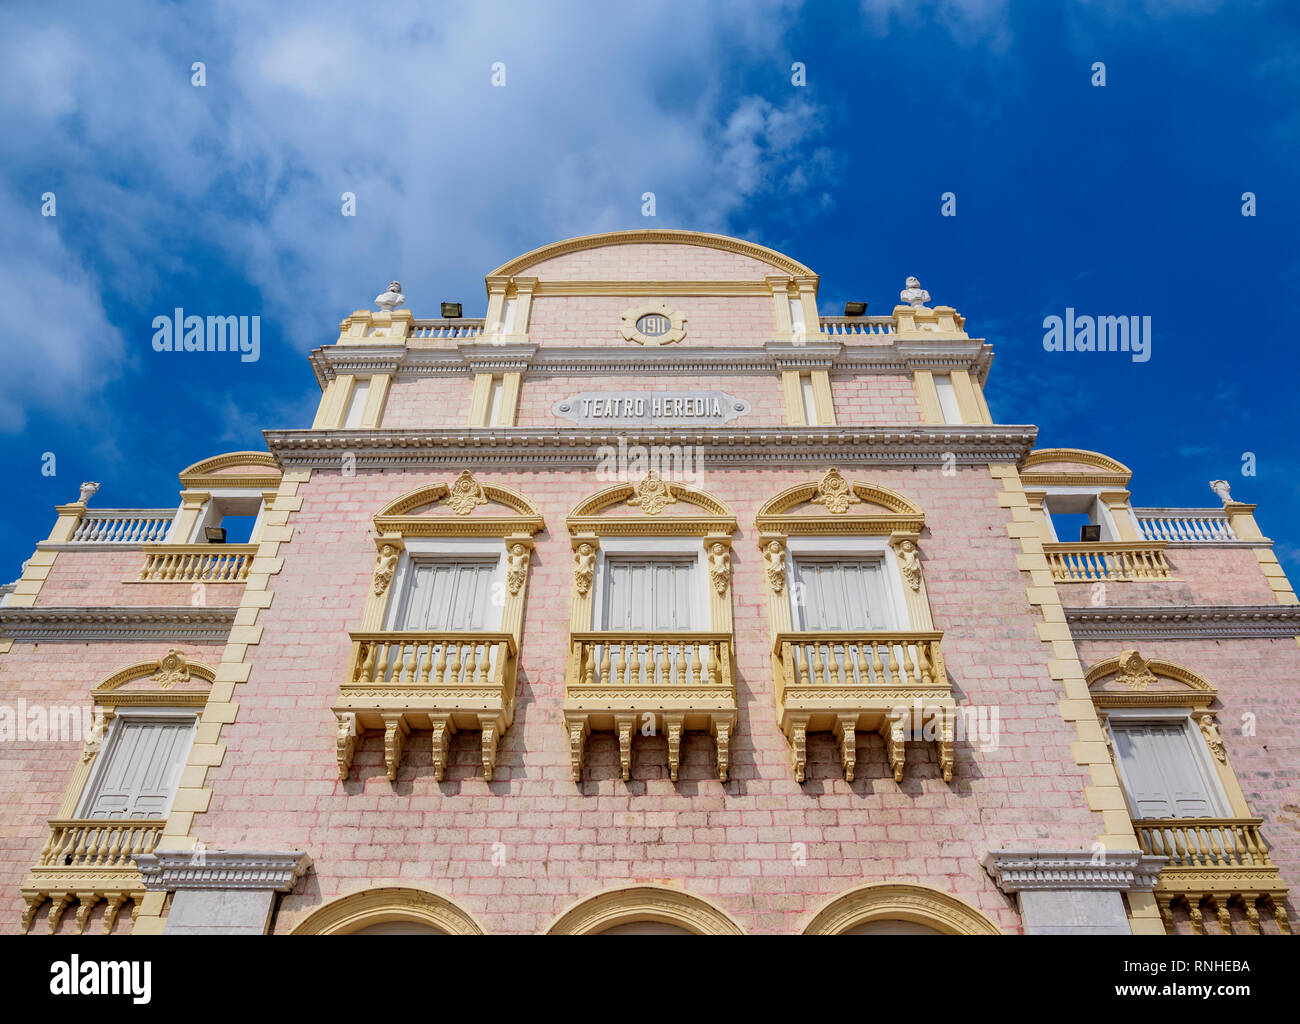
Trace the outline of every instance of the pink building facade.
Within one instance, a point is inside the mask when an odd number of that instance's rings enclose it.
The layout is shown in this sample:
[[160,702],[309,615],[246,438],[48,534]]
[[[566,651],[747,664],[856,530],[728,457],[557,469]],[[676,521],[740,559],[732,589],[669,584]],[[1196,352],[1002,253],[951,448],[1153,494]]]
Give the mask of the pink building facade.
[[[266,432],[267,450],[214,456],[183,470],[177,507],[158,511],[65,504],[0,611],[0,926],[35,933],[610,932],[1281,933],[1295,922],[1287,886],[1300,875],[1300,825],[1293,793],[1299,750],[1300,610],[1253,509],[1220,486],[1214,508],[1134,507],[1125,465],[1095,451],[1036,447],[1033,426],[994,423],[984,398],[993,353],[958,313],[910,284],[889,316],[820,316],[815,272],[789,257],[737,239],[671,230],[588,236],[524,254],[488,275],[485,317],[423,320],[406,311],[398,285],[310,356],[323,397],[313,425]],[[224,518],[257,516],[247,543],[217,540]]]

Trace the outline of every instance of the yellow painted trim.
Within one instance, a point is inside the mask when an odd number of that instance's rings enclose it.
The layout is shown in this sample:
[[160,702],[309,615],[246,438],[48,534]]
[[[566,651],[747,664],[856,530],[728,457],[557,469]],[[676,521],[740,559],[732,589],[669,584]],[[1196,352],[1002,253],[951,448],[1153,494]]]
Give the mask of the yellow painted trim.
[[965,370],[954,369],[950,371],[950,377],[963,423],[968,424],[988,423],[988,419],[983,416],[976,400],[969,373]]
[[711,902],[682,890],[662,885],[638,885],[609,890],[587,897],[563,913],[546,932],[552,935],[595,934],[617,925],[640,922],[657,922],[676,926],[697,934],[740,935],[744,932],[733,918]]
[[782,388],[785,405],[787,424],[793,426],[807,426],[803,400],[801,375],[798,371],[786,370],[781,373]]
[[831,935],[842,934],[871,921],[906,921],[930,927],[945,934],[995,935],[1003,934],[991,919],[955,896],[932,887],[919,884],[876,883],[865,885],[833,899],[817,913],[804,929],[804,935]]
[[833,426],[837,424],[828,370],[813,370],[810,374],[814,398],[814,404],[819,426]]
[[478,373],[474,378],[469,412],[468,425],[472,427],[483,427],[487,425],[486,420],[489,409],[489,403],[492,384],[496,375],[489,373]]
[[943,424],[944,420],[942,411],[939,401],[933,373],[928,370],[915,370],[913,377],[913,381],[920,410],[922,422],[928,424]]
[[392,376],[391,374],[375,374],[370,377],[370,384],[366,402],[362,414],[360,426],[364,429],[376,429],[380,426]]
[[392,887],[366,890],[342,897],[320,907],[291,930],[292,935],[338,935],[351,933],[372,925],[393,921],[406,921],[424,924],[450,934],[465,935],[484,935],[484,930],[469,913],[448,899],[430,890],[411,887]]

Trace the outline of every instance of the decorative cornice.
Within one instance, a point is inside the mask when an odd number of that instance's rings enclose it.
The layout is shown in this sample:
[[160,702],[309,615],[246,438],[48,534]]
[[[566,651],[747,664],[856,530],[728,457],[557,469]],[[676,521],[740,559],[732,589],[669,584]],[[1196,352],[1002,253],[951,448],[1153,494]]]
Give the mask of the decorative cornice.
[[299,851],[257,851],[186,850],[182,851],[166,851],[137,855],[135,859],[147,889],[153,891],[170,891],[186,889],[219,890],[272,890],[282,892],[291,891],[298,878],[305,873],[311,862],[309,855]]
[[999,850],[986,853],[980,863],[1001,891],[1008,894],[1027,891],[1091,890],[1135,891],[1152,891],[1167,857],[1141,854],[1137,851],[1107,851],[1097,854],[1087,851],[1047,851]]
[[908,374],[920,369],[943,372],[965,368],[984,381],[992,360],[992,347],[978,339],[944,342],[906,340],[894,335],[869,335],[870,341],[845,343],[833,335],[812,335],[805,344],[774,340],[762,346],[725,347],[717,346],[541,346],[516,342],[413,339],[407,347],[397,345],[337,344],[314,349],[309,359],[321,388],[339,374],[395,374],[400,379],[465,375],[492,369],[507,372],[526,372],[531,380],[554,376],[590,376],[652,374],[772,375],[784,369],[827,369],[835,375]]
[[1157,639],[1214,639],[1300,636],[1300,605],[1245,605],[1241,606],[1163,607],[1068,607],[1064,609],[1072,636],[1077,640]]
[[236,607],[192,607],[179,605],[174,607],[0,607],[0,636],[18,641],[41,642],[100,640],[152,640],[225,641],[234,622]]
[[273,430],[263,433],[283,468],[340,468],[345,452],[351,455],[356,469],[390,469],[440,466],[481,467],[486,459],[499,471],[522,466],[590,469],[601,447],[615,448],[621,443],[648,446],[697,446],[714,468],[762,465],[823,465],[830,460],[849,466],[1017,463],[1032,446],[1037,430],[1031,426],[941,426],[903,425],[860,427],[784,427],[737,429],[656,428],[639,432],[628,431],[490,427],[423,430]]

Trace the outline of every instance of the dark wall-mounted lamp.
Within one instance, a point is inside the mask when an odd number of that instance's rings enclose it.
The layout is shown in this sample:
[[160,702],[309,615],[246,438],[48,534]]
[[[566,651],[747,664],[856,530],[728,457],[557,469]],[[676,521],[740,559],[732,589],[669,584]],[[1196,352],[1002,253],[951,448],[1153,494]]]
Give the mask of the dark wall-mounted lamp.
[[211,543],[225,543],[226,539],[226,531],[224,527],[216,526],[209,526],[204,528],[206,542]]
[[441,305],[441,313],[443,318],[458,318],[462,317],[462,303],[443,302]]

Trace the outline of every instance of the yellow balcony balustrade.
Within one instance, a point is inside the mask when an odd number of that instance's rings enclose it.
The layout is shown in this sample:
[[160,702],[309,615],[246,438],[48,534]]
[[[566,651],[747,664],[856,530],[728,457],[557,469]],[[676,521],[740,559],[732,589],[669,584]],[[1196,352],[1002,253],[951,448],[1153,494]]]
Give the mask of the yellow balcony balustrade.
[[48,930],[52,934],[56,931],[64,912],[74,898],[79,902],[76,916],[77,932],[84,932],[91,911],[100,900],[107,900],[104,922],[104,933],[110,932],[123,904],[130,899],[137,908],[146,888],[133,859],[138,855],[153,852],[166,821],[159,819],[60,819],[50,821],[51,834],[38,859],[21,888],[25,903],[22,919],[22,932],[27,932],[38,909],[47,900],[52,901],[48,916]]
[[1231,933],[1231,905],[1241,905],[1252,933],[1260,934],[1260,909],[1272,915],[1282,933],[1290,931],[1283,903],[1288,893],[1276,866],[1271,861],[1260,829],[1262,818],[1176,818],[1136,820],[1133,825],[1143,852],[1169,858],[1156,884],[1155,895],[1167,928],[1172,928],[1172,907],[1180,903],[1186,906],[1193,932],[1203,934],[1206,909],[1216,916],[1222,933]]
[[146,560],[137,582],[241,583],[246,581],[257,550],[257,544],[188,544],[184,545],[145,545]]
[[905,741],[909,738],[930,739],[937,744],[938,762],[946,782],[952,780],[956,711],[940,648],[941,632],[869,632],[782,632],[775,638],[776,696],[781,727],[792,747],[792,762],[796,780],[803,783],[806,769],[806,737],[809,732],[833,732],[841,746],[841,761],[846,780],[852,783],[856,759],[856,739],[858,732],[877,732],[884,738],[895,781],[902,782],[905,759]]
[[1124,542],[1093,542],[1043,543],[1043,549],[1056,582],[1135,581],[1170,579],[1170,572],[1163,553],[1164,542],[1142,541]]
[[348,779],[358,738],[368,729],[383,730],[387,778],[396,780],[405,739],[414,728],[432,731],[432,763],[436,780],[444,779],[450,737],[459,730],[477,730],[482,732],[482,761],[485,780],[492,781],[499,738],[513,721],[517,646],[513,634],[504,632],[441,632],[392,631],[352,633],[352,652],[348,672],[333,710],[338,720],[337,761],[339,780]]
[[585,742],[592,731],[615,731],[618,737],[623,780],[630,780],[632,738],[635,732],[651,728],[667,737],[670,779],[678,781],[682,732],[707,729],[716,739],[718,776],[725,783],[729,767],[729,742],[737,720],[731,633],[720,632],[639,632],[593,631],[571,633],[564,711],[574,782],[581,782]]

